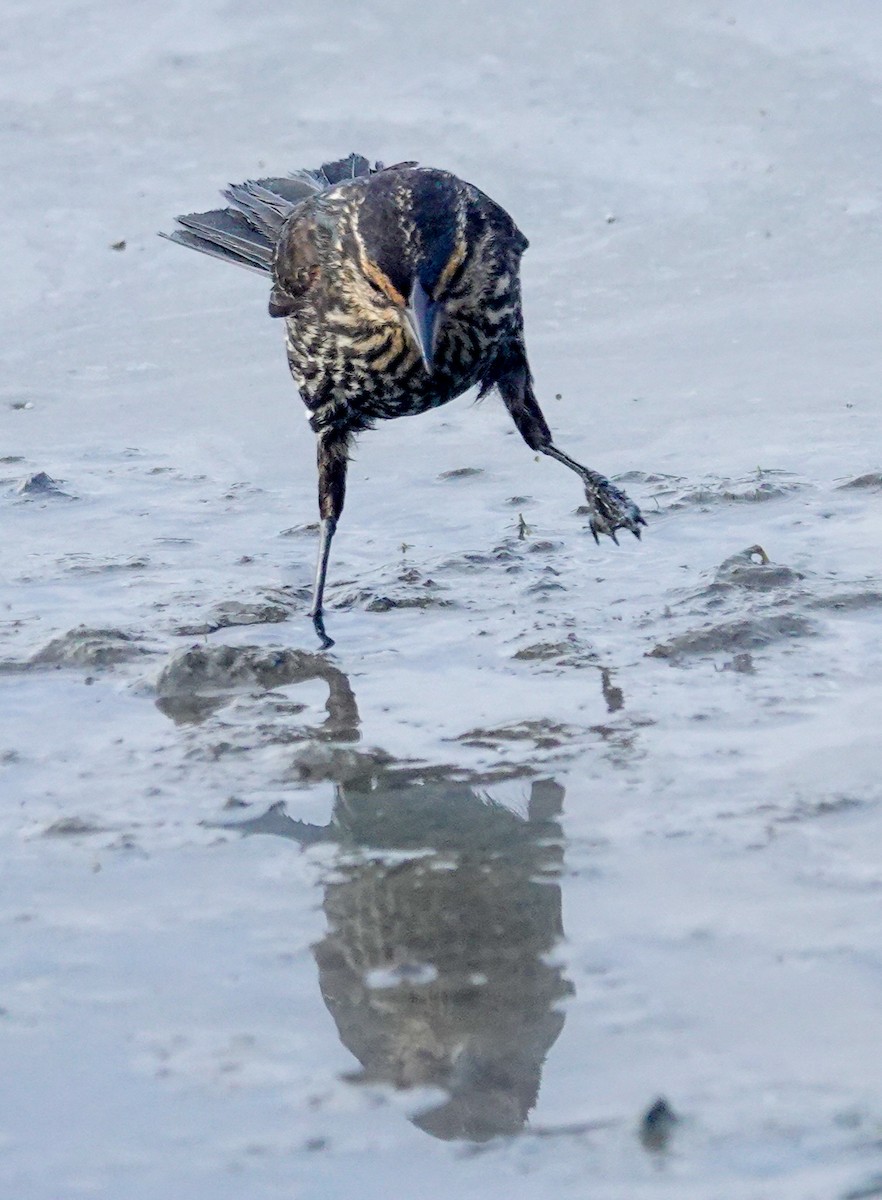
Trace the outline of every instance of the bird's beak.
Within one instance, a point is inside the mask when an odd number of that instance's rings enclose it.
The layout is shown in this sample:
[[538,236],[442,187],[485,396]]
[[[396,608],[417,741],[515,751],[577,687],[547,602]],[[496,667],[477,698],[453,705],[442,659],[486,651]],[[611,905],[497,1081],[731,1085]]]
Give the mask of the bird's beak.
[[431,374],[433,369],[433,361],[435,334],[440,305],[433,301],[417,278],[413,285],[408,304],[405,310],[405,316],[412,331],[421,355],[427,373]]

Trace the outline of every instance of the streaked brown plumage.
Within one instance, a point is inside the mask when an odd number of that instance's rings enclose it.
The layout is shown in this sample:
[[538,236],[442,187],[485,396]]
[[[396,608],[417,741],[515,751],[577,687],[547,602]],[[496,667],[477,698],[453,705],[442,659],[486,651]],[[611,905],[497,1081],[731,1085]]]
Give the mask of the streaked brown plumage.
[[445,171],[404,163],[387,168],[352,154],[317,171],[233,186],[225,194],[234,208],[180,217],[172,240],[273,276],[269,313],[285,320],[288,363],[316,431],[321,537],[311,617],[324,646],[332,645],[323,628],[323,597],[330,545],[343,506],[348,456],[353,435],[384,419],[419,413],[445,403],[476,385],[483,393],[496,386],[527,444],[574,470],[584,481],[594,536],[624,528],[639,536],[643,518],[635,505],[609,481],[558,450],[534,396],[524,341],[519,278],[520,258],[528,243],[509,215],[480,190]]

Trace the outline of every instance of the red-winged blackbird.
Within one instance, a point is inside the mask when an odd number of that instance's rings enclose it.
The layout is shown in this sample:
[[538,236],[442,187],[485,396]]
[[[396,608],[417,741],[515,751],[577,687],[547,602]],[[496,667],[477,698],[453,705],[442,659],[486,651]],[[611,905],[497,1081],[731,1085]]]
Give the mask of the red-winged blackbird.
[[624,528],[639,536],[643,519],[637,507],[614,484],[557,449],[534,395],[524,340],[519,277],[520,257],[529,244],[506,211],[475,187],[449,173],[408,162],[385,168],[355,154],[317,169],[230,187],[224,194],[234,207],[176,218],[182,228],[169,235],[174,241],[272,276],[269,315],[285,318],[288,361],[317,437],[320,543],[311,616],[323,646],[333,645],[323,626],[323,595],[331,541],[343,507],[348,456],[353,435],[380,420],[419,413],[446,403],[476,384],[482,395],[495,386],[529,448],[555,458],[583,478],[594,537]]

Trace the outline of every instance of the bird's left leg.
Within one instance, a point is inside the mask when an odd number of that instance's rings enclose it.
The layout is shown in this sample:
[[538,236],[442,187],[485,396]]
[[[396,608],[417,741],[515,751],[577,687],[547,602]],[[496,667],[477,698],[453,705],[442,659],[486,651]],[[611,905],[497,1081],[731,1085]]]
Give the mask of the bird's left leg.
[[323,649],[327,649],[335,643],[326,633],[323,615],[323,600],[331,543],[344,505],[349,445],[349,433],[332,426],[317,430],[318,493],[320,521],[320,537],[312,605],[309,613]]
[[503,400],[519,431],[529,447],[559,461],[579,475],[583,482],[588,504],[591,510],[590,527],[596,542],[600,533],[607,534],[616,542],[616,529],[629,529],[636,537],[640,538],[640,527],[646,523],[638,508],[624,492],[599,473],[580,464],[554,445],[551,433],[533,392],[532,381],[524,353],[520,352],[511,357],[500,369],[494,380]]

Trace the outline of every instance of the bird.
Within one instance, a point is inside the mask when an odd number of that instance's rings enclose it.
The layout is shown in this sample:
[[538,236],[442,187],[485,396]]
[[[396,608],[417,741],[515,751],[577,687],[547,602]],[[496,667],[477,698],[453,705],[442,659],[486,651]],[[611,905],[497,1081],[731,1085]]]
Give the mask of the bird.
[[288,365],[316,439],[320,541],[309,615],[323,650],[334,644],[325,628],[324,595],[332,540],[344,506],[347,468],[354,437],[382,420],[418,414],[442,405],[476,386],[480,397],[496,389],[528,447],[561,463],[582,478],[595,542],[624,528],[639,538],[645,521],[638,507],[615,484],[558,448],[536,398],[525,344],[519,270],[528,241],[507,211],[478,188],[450,172],[409,161],[387,166],[355,153],[317,168],[230,186],[222,193],[230,207],[178,216],[169,240],[270,276],[269,316],[284,320]]

